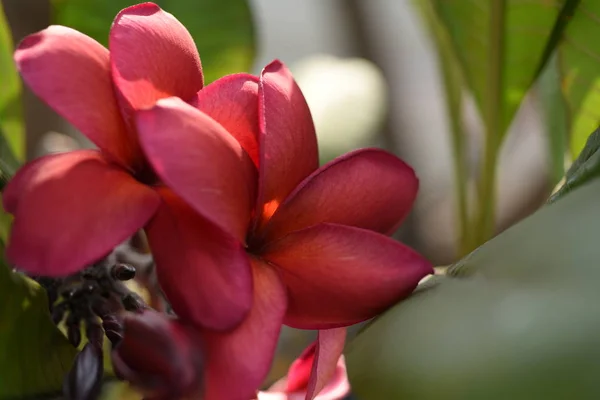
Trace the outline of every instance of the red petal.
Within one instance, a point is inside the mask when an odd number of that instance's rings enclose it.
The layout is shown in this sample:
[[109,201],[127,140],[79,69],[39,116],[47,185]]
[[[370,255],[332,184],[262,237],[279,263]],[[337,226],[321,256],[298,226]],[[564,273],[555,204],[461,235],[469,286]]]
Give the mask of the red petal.
[[362,149],[345,155],[334,160],[316,171],[299,185],[277,210],[261,234],[269,240],[282,237],[287,233],[324,222],[342,224],[371,230],[386,234],[392,234],[399,224],[407,215],[416,197],[418,186],[418,180],[410,167],[394,155],[378,149]]
[[132,163],[140,155],[134,141],[129,138],[115,98],[111,79],[108,50],[91,38],[75,30],[61,26],[52,26],[42,31],[27,37],[21,42],[14,56],[18,68],[23,78],[32,91],[78,129],[100,148],[105,151],[125,166]]
[[218,122],[232,135],[236,138],[242,147],[248,154],[256,166],[258,166],[258,78],[252,75],[240,73],[224,77],[212,83],[197,93],[197,97],[193,99],[190,103]]
[[279,61],[274,61],[262,70],[259,87],[260,161],[259,191],[257,204],[259,215],[262,215],[263,222],[269,218],[284,199],[298,184],[318,167],[318,153],[317,144],[313,121],[305,99],[287,67]]
[[316,352],[317,343],[316,341],[305,349],[303,353],[293,362],[288,371],[285,391],[289,393],[301,391],[306,391],[310,378]]
[[316,395],[320,393],[323,388],[328,385],[335,374],[339,358],[341,357],[344,347],[346,335],[346,328],[336,328],[338,329],[323,330],[319,331],[314,360],[312,367],[311,375],[307,390],[306,400],[312,400]]
[[14,213],[15,217],[7,250],[7,256],[17,267],[35,275],[57,276],[71,274],[104,256],[143,226],[154,213],[160,202],[154,190],[137,182],[120,168],[108,163],[97,150],[83,150],[43,157],[18,173],[9,185],[5,206]]
[[207,333],[205,337],[207,354],[207,368],[205,380],[206,390],[204,400],[246,400],[254,397],[270,369],[286,308],[286,292],[276,272],[269,266],[260,261],[252,259],[254,278],[254,300],[252,310],[244,322],[235,330],[226,334]]
[[119,92],[134,110],[141,109],[151,106],[160,98],[175,96],[189,100],[204,86],[200,59],[192,37],[184,26],[172,15],[160,9],[155,3],[143,3],[123,9],[116,17],[110,32],[109,43],[111,58],[113,78]]
[[178,316],[195,324],[215,330],[226,330],[234,328],[245,318],[251,307],[252,301],[252,279],[249,259],[240,243],[197,214],[180,199],[167,189],[159,189],[163,202],[155,216],[150,222],[146,230],[153,255],[157,265],[157,274],[162,289]]
[[155,107],[150,110],[139,112],[137,120],[141,143],[156,172],[170,188],[180,196],[199,213],[244,243],[255,196],[256,171],[249,157],[236,140],[219,124],[201,112],[177,98],[159,100]]
[[433,272],[431,264],[412,249],[383,235],[367,230],[335,224],[321,224],[316,226],[292,233],[266,247],[262,255],[267,260],[280,267],[282,278],[288,289],[290,298],[285,324],[298,328],[309,329],[323,329],[350,325],[373,317],[411,293],[421,278]]

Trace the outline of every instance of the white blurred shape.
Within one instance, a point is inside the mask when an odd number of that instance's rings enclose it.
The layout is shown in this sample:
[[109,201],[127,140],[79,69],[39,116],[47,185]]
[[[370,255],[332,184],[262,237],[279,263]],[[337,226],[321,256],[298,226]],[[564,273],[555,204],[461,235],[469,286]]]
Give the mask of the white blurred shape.
[[372,143],[378,130],[383,124],[387,109],[386,105],[387,93],[386,81],[378,67],[368,60],[360,58],[339,58],[328,55],[316,55],[304,59],[295,64],[291,68],[295,78],[303,92],[312,114],[315,124],[321,153],[327,159],[357,148],[366,146]]

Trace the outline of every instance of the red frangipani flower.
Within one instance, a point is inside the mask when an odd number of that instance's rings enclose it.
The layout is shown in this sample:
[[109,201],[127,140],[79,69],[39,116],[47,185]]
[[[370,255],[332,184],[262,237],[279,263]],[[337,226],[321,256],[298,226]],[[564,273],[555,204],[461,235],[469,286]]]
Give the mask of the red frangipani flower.
[[[167,193],[151,168],[139,145],[134,115],[136,110],[152,106],[157,99],[173,96],[197,103],[204,115],[221,124],[244,144],[244,121],[251,118],[240,101],[250,89],[244,88],[245,76],[225,77],[225,82],[203,88],[203,77],[199,55],[190,34],[175,18],[151,2],[125,8],[116,18],[110,31],[109,50],[82,33],[63,26],[52,26],[23,40],[15,53],[16,64],[25,82],[36,94],[98,146],[99,150],[84,150],[42,157],[28,164],[19,171],[2,193],[4,209],[15,216],[7,252],[8,258],[19,268],[32,274],[49,276],[68,275],[103,257],[117,245],[146,225],[160,207],[162,194]],[[195,322],[214,329],[229,329],[240,323],[250,309],[252,296],[249,260],[242,264],[235,255],[243,248],[240,242],[221,233],[217,257],[195,266],[199,270],[219,271],[220,265],[225,272],[211,272],[227,279],[215,280],[198,273],[193,284],[199,287],[201,282],[219,283],[187,296],[190,303],[199,305],[193,317]],[[178,299],[176,284],[167,281],[178,277],[166,271],[172,263],[163,264],[162,258],[156,268],[166,270],[160,275],[167,295]],[[228,193],[247,197],[248,204],[253,201],[253,176],[249,176],[245,187]],[[169,243],[152,240],[152,249],[160,255],[170,251]],[[236,103],[218,89],[225,84],[232,91],[237,82]],[[191,240],[187,242],[195,249],[202,243]],[[200,225],[195,228],[208,233],[207,229]],[[222,314],[221,306],[229,311]]]
[[[308,398],[313,398],[327,381],[328,371],[333,371],[344,346],[345,329],[341,328],[373,317],[409,294],[423,277],[433,271],[430,263],[410,248],[386,236],[394,231],[407,214],[416,196],[418,182],[411,168],[393,155],[378,149],[366,149],[347,154],[319,168],[315,133],[309,110],[301,93],[288,70],[281,62],[275,61],[264,68],[258,79],[248,75],[239,75],[215,82],[199,93],[197,100],[190,105],[177,98],[160,99],[152,109],[138,112],[136,119],[142,147],[157,174],[172,191],[160,191],[164,204],[146,229],[151,243],[163,243],[153,254],[159,264],[170,266],[158,271],[159,276],[168,274],[178,278],[161,279],[180,318],[198,320],[206,305],[198,293],[208,292],[220,298],[230,296],[226,284],[250,261],[253,279],[247,281],[254,294],[251,311],[239,327],[225,334],[205,333],[207,357],[206,399],[248,399],[262,382],[269,369],[282,323],[296,328],[321,329]],[[218,123],[201,109],[210,91],[218,93],[231,111],[231,120]],[[219,306],[219,313],[229,314],[229,302]],[[231,242],[243,244],[235,252]],[[244,108],[244,119],[236,112]]]

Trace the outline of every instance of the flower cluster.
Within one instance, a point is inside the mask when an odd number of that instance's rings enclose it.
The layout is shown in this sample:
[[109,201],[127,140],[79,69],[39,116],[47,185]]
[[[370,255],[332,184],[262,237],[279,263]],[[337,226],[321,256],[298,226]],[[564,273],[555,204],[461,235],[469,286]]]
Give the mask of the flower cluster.
[[3,192],[4,208],[15,216],[6,256],[20,269],[38,276],[62,276],[72,274],[106,256],[116,246],[143,228],[148,238],[160,285],[177,318],[149,310],[124,317],[124,338],[112,352],[117,373],[148,392],[171,399],[200,392],[205,400],[245,400],[254,398],[268,372],[282,325],[319,331],[318,341],[303,359],[310,360],[305,385],[306,399],[312,399],[337,375],[345,338],[345,327],[371,318],[411,293],[421,278],[432,272],[430,263],[410,248],[388,237],[406,216],[416,196],[418,182],[411,168],[393,155],[378,149],[363,149],[345,155],[319,168],[314,126],[305,99],[286,66],[278,60],[266,65],[258,77],[243,73],[226,76],[204,87],[199,54],[188,31],[172,16],[150,2],[126,8],[118,14],[110,30],[109,50],[81,32],[55,25],[24,39],[14,56],[23,79],[36,94],[84,134],[99,148],[45,156],[28,164],[18,172]]

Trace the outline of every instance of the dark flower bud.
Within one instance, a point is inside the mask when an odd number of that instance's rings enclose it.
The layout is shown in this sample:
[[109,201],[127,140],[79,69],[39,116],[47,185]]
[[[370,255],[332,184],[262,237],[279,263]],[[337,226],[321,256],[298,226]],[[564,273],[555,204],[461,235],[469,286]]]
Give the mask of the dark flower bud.
[[86,335],[89,343],[101,348],[102,348],[103,342],[104,332],[100,325],[95,321],[86,321]]
[[67,337],[69,341],[74,347],[78,347],[81,342],[81,335],[80,326],[78,325],[71,325],[67,327]]
[[145,308],[145,304],[143,300],[135,293],[132,292],[127,294],[122,297],[121,301],[126,311],[131,311],[136,312],[140,311]]
[[123,327],[121,323],[118,319],[114,314],[105,315],[102,319],[102,326],[107,337],[111,342],[114,347],[122,340],[122,335]]
[[122,263],[118,263],[111,268],[111,276],[115,279],[121,281],[126,281],[134,278],[136,273],[136,268],[131,265]]
[[164,398],[175,399],[188,397],[192,398],[200,392],[202,386],[203,362],[199,334],[191,327],[185,325],[177,320],[155,311],[148,309],[139,314],[128,314],[123,321],[123,339],[112,351],[113,368],[117,376],[128,381],[152,398]]
[[75,358],[72,368],[65,378],[63,385],[63,395],[68,400],[93,400],[98,399],[101,391],[103,372],[103,356],[101,348],[92,344],[87,344],[79,354]]

